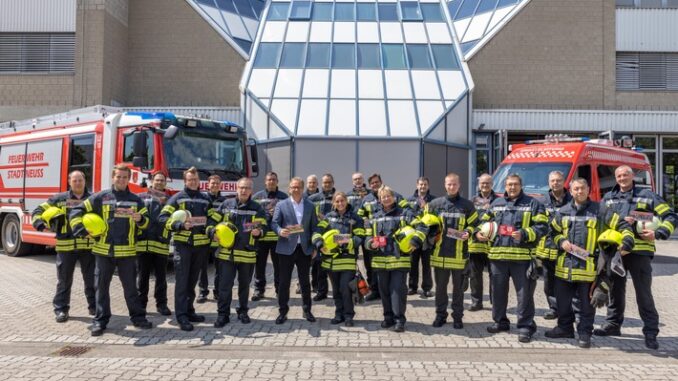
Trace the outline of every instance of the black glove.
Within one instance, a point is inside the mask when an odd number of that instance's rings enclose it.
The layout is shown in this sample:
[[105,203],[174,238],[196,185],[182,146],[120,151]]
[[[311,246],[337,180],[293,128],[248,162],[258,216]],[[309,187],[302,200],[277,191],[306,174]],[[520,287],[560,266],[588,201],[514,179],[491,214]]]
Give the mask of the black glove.
[[607,282],[601,280],[598,284],[593,291],[591,298],[590,304],[595,308],[601,308],[607,305],[609,301],[609,296],[608,294],[609,290],[609,286]]
[[666,240],[668,239],[670,235],[668,229],[667,229],[664,227],[659,227],[655,232],[655,239],[660,240]]
[[318,240],[318,241],[314,243],[315,248],[319,251],[320,251],[320,250],[323,246],[323,242],[322,240]]
[[526,272],[526,275],[528,279],[536,281],[539,277],[539,271],[537,261],[535,258],[531,258],[529,265]]
[[46,230],[47,226],[43,223],[42,222],[40,223],[36,226],[36,230],[39,232],[44,232],[42,231]]

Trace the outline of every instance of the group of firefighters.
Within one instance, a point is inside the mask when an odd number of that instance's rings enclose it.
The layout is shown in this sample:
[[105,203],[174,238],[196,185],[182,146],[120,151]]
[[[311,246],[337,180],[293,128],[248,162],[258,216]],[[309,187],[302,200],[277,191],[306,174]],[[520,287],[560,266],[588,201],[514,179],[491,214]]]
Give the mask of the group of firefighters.
[[[421,278],[421,298],[435,297],[434,327],[442,327],[448,320],[448,283],[452,283],[451,319],[454,329],[463,329],[464,292],[471,286],[471,312],[483,309],[483,270],[488,269],[493,324],[487,327],[489,334],[510,330],[507,308],[510,280],[516,291],[518,340],[527,344],[536,332],[534,294],[537,279],[542,276],[549,309],[543,318],[557,320],[557,326],[544,334],[551,338],[578,338],[579,347],[591,346],[591,335],[619,337],[624,319],[627,271],[633,280],[647,348],[658,349],[658,316],[651,290],[654,241],[669,239],[678,217],[657,194],[634,185],[632,168],[620,165],[615,172],[617,185],[598,203],[589,198],[589,185],[586,179],[575,178],[565,187],[563,174],[554,170],[548,177],[549,192],[544,202],[523,193],[521,177],[512,173],[504,181],[505,194],[493,193],[491,176],[485,173],[478,178],[478,193],[468,200],[460,195],[461,178],[452,172],[444,178],[445,197],[431,196],[427,177],[418,178],[414,194],[407,199],[383,184],[379,174],[370,175],[366,186],[362,173],[353,173],[351,192],[335,191],[332,174],[323,174],[320,184],[313,174],[304,181],[296,176],[289,182],[288,193],[278,190],[278,177],[273,171],[265,175],[265,189],[254,194],[252,179],[240,178],[234,199],[221,197],[219,176],[209,176],[207,192],[201,192],[198,170],[192,167],[183,173],[185,188],[171,197],[165,188],[166,178],[162,172],[151,174],[149,191],[135,196],[129,189],[130,169],[120,164],[112,172],[112,188],[90,195],[82,171],[69,173],[69,191],[55,195],[33,211],[33,226],[40,231],[50,229],[56,233],[57,290],[53,302],[56,322],[67,322],[75,262],[80,261],[89,311],[93,317],[91,336],[102,335],[111,317],[109,287],[116,267],[133,326],[145,329],[153,328],[146,316],[150,273],[155,274],[155,300],[158,313],[169,317],[172,313],[168,306],[166,272],[171,244],[175,274],[174,315],[181,330],[190,331],[206,318],[196,313],[193,302],[204,303],[209,295],[208,260],[213,254],[216,271],[213,292],[218,308],[214,328],[224,327],[230,320],[233,286],[238,279],[237,319],[244,325],[251,322],[248,312],[250,282],[254,276],[253,302],[264,298],[266,287],[266,266],[270,254],[279,309],[275,324],[286,323],[293,270],[296,266],[304,320],[316,322],[311,305],[328,297],[330,279],[336,312],[330,323],[354,326],[355,306],[365,294],[356,260],[362,252],[370,292],[363,298],[367,301],[381,299],[384,318],[380,326],[399,332],[405,331],[407,295],[417,295]],[[603,327],[593,330],[595,307],[607,306],[607,318]]]

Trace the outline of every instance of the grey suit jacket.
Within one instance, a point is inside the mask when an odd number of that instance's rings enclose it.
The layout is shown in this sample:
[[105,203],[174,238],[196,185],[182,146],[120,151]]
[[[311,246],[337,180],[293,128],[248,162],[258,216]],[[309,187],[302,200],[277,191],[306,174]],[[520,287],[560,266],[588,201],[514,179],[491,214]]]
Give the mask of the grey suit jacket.
[[280,236],[280,230],[289,226],[297,224],[296,216],[292,202],[292,197],[278,202],[276,205],[271,223],[271,228],[279,237],[276,247],[276,253],[283,255],[291,255],[295,250],[299,236],[301,235],[300,244],[304,254],[311,255],[315,248],[312,244],[312,235],[318,223],[317,217],[313,203],[306,198],[302,198],[304,209],[302,220],[303,233],[297,234],[292,234],[287,238]]

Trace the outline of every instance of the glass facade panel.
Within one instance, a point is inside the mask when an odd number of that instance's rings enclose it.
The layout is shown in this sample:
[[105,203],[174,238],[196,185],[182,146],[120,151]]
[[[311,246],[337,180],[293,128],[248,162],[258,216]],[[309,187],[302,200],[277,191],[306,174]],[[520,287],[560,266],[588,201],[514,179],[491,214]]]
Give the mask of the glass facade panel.
[[280,68],[303,68],[305,59],[305,43],[286,43],[284,46],[283,52],[280,64]]
[[279,2],[272,2],[270,6],[267,19],[271,21],[279,21],[286,20],[290,4],[286,2],[285,3]]
[[381,64],[380,53],[378,44],[358,44],[358,68],[381,68]]
[[458,62],[454,53],[454,45],[440,45],[432,44],[431,47],[437,69],[442,70],[458,70],[459,66]]
[[376,21],[376,12],[375,3],[357,3],[357,21]]
[[404,48],[402,44],[383,44],[382,49],[383,63],[384,69],[406,69],[407,65],[405,61],[405,57]]
[[277,67],[278,59],[280,51],[281,44],[277,43],[260,43],[254,64],[254,67],[263,68],[272,68]]
[[397,3],[379,3],[378,6],[379,17],[379,21],[398,21]]
[[355,19],[354,3],[335,3],[335,13],[334,17],[335,21],[354,21]]
[[408,44],[407,47],[408,59],[411,69],[429,69],[433,67],[429,53],[428,46],[421,44]]
[[355,68],[355,49],[354,44],[333,44],[332,67],[334,68]]
[[330,43],[309,43],[307,57],[306,66],[310,68],[329,68],[330,47]]

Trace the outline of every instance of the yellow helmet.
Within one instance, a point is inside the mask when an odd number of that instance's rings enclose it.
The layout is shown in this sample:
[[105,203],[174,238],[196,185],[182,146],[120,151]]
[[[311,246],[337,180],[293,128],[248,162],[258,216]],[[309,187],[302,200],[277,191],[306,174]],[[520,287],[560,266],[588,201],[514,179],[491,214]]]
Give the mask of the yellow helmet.
[[61,207],[51,206],[45,210],[41,215],[42,220],[44,221],[48,229],[49,228],[51,227],[51,221],[56,218],[60,216],[65,215],[65,211]]
[[421,221],[426,225],[430,227],[435,225],[439,226],[443,225],[441,220],[437,215],[429,213],[425,213],[421,218]]
[[171,218],[174,222],[178,222],[185,223],[189,217],[191,219],[191,215],[190,211],[179,209],[172,213]]
[[417,233],[421,233],[416,231],[413,227],[409,226],[404,226],[397,230],[394,235],[395,240],[399,248],[402,253],[409,253],[413,251],[414,247],[411,243],[412,238],[418,235]]
[[606,230],[599,236],[597,241],[599,245],[604,246],[610,245],[615,246],[621,246],[623,237],[618,231],[611,229]]
[[102,217],[97,214],[93,213],[86,213],[82,218],[82,222],[85,228],[89,234],[93,237],[97,237],[104,233],[107,230],[107,226],[105,222]]
[[338,245],[335,241],[334,237],[338,234],[340,234],[339,230],[337,229],[333,229],[326,231],[322,236],[323,242],[323,246],[326,251],[331,251],[337,248],[339,246]]
[[230,222],[223,222],[216,225],[215,230],[215,234],[217,238],[218,242],[220,246],[229,249],[234,245],[236,234],[239,232],[236,226]]

